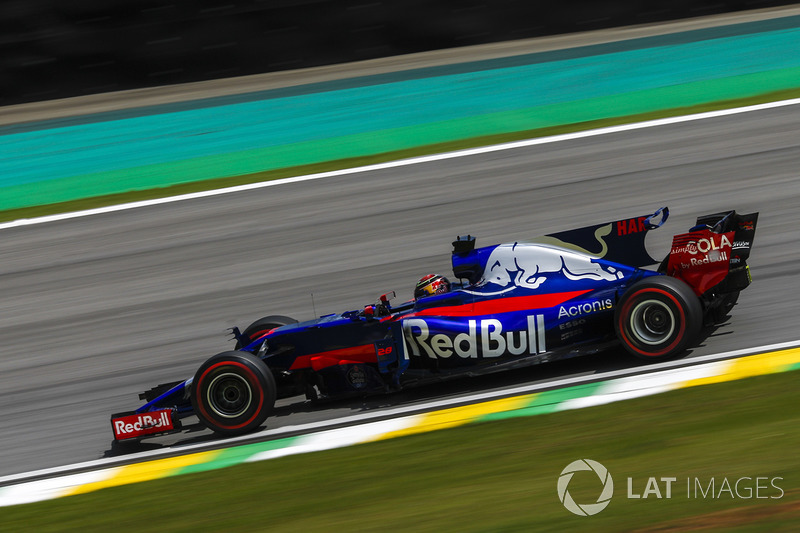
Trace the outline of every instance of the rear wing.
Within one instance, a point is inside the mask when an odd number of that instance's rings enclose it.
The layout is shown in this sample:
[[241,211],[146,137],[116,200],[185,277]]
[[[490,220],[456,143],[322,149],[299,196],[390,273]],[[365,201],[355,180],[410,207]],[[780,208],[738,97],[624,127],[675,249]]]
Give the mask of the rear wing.
[[733,254],[732,259],[732,267],[736,262],[734,259],[746,261],[749,257],[753,242],[759,215],[758,212],[743,215],[739,215],[734,211],[727,211],[725,212],[698,217],[696,226],[689,231],[706,228],[717,233],[734,232],[732,247]]
[[741,215],[732,210],[698,217],[697,223],[689,232],[674,236],[665,274],[684,280],[700,296],[713,289],[713,293],[729,293],[742,290],[752,282],[747,261],[753,244],[759,212]]

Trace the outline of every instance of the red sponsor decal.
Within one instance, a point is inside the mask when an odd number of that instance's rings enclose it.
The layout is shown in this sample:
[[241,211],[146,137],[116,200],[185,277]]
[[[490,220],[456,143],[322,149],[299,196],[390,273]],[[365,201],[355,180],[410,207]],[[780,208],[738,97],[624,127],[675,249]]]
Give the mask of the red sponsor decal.
[[114,435],[116,440],[123,440],[168,432],[179,429],[172,419],[172,409],[168,409],[158,411],[136,414],[127,415],[111,419]]
[[620,236],[642,232],[646,230],[645,222],[648,217],[640,217],[619,221],[616,223],[617,227],[617,235]]
[[739,225],[740,229],[749,231],[753,231],[755,227],[755,225],[753,221],[744,221],[739,223]]
[[693,288],[696,294],[701,295],[724,279],[729,273],[732,246],[733,232],[718,234],[714,233],[709,230],[703,230],[674,236],[668,263],[667,273],[684,281]]

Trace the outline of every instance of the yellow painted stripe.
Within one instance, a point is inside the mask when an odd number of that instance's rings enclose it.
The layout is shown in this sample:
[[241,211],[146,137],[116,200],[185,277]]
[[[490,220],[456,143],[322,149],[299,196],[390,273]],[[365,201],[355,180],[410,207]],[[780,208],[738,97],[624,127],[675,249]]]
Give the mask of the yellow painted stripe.
[[800,347],[786,350],[755,355],[727,361],[728,367],[717,375],[688,381],[682,384],[680,388],[690,387],[736,380],[759,375],[781,372],[800,361]]
[[537,394],[519,396],[448,409],[419,415],[420,422],[412,427],[386,433],[372,440],[383,440],[463,425],[488,414],[514,410],[528,406]]
[[222,451],[216,450],[204,452],[128,465],[117,468],[115,474],[108,479],[76,487],[66,495],[82,494],[105,488],[146,481],[167,477],[176,471],[190,465],[212,461]]

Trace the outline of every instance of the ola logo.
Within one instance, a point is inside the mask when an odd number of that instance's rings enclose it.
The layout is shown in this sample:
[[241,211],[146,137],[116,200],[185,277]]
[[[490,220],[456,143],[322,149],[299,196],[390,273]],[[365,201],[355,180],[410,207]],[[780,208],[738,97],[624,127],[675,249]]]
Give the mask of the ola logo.
[[[607,507],[613,495],[613,481],[611,476],[607,469],[601,464],[595,461],[588,459],[575,460],[563,469],[558,479],[557,488],[559,499],[566,509],[577,515],[584,516],[589,516],[597,514]],[[602,492],[595,503],[580,504],[576,503],[568,491],[568,486],[574,474],[579,471],[593,471],[598,477],[603,485]]]

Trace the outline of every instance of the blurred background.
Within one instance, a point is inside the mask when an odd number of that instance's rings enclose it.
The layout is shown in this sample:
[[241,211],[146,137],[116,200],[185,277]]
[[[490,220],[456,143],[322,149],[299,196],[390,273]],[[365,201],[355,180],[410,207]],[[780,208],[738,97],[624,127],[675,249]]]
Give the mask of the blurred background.
[[643,2],[632,0],[564,0],[559,2],[522,0],[474,1],[422,0],[229,0],[83,0],[70,2],[55,0],[4,0],[0,5],[0,105],[5,105],[121,90],[205,80],[356,61],[432,50],[700,16],[793,3],[773,0],[662,0]]

